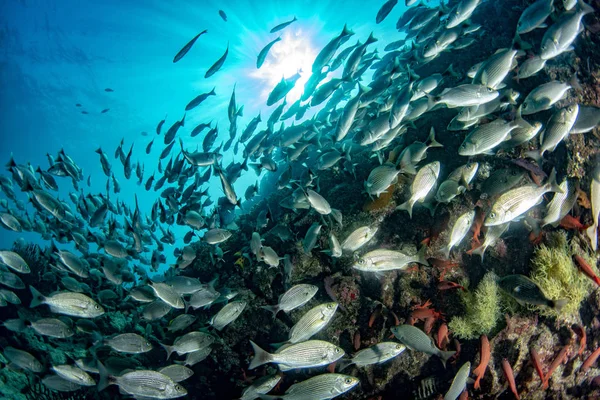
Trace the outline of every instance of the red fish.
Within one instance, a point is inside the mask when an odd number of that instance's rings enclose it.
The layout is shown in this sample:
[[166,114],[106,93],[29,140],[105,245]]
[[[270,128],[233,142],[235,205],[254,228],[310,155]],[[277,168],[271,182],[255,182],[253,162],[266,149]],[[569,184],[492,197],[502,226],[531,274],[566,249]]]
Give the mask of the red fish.
[[550,378],[558,366],[564,362],[568,361],[567,353],[569,349],[569,345],[563,347],[552,363],[543,381],[542,386],[544,390],[548,388],[548,382]]
[[518,393],[515,380],[513,371],[507,359],[505,357],[502,361],[502,367],[505,377],[507,380],[509,384],[511,390],[517,400],[520,400],[520,397]]
[[438,330],[437,335],[437,344],[438,348],[442,349],[446,347],[446,346],[449,342],[449,337],[448,326],[444,323],[443,323]]
[[585,360],[581,367],[581,371],[584,372],[588,370],[591,366],[595,364],[597,360],[600,355],[600,347],[599,347]]
[[591,279],[599,286],[600,286],[600,279],[594,272],[590,266],[582,257],[578,255],[573,255],[574,259],[576,263],[581,271],[582,272]]
[[539,355],[537,353],[532,347],[530,350],[530,357],[535,369],[539,376],[542,382],[543,382],[545,378],[542,365],[539,359]]
[[574,325],[573,329],[580,339],[580,344],[578,352],[578,354],[576,355],[580,356],[582,354],[586,347],[587,339],[585,328],[579,325]]
[[463,286],[451,281],[440,281],[437,286],[438,290],[460,289],[462,289],[463,291],[467,291],[466,290]]
[[579,218],[574,217],[568,214],[561,220],[559,225],[563,228],[569,230],[577,230],[581,231],[587,228],[586,227],[580,222]]
[[480,362],[477,368],[472,372],[477,376],[474,385],[474,389],[480,389],[480,381],[484,376],[489,364],[491,354],[490,349],[490,345],[488,339],[485,335],[481,335],[480,340]]

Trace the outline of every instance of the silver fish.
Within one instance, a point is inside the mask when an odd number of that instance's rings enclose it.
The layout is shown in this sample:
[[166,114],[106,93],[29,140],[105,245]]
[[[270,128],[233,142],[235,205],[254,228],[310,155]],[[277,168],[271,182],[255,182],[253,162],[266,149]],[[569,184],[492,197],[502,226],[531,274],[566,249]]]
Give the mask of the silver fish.
[[300,284],[292,287],[282,295],[280,297],[276,306],[262,306],[261,308],[271,311],[276,316],[279,311],[289,312],[306,304],[312,299],[318,290],[318,287],[310,284]]
[[484,257],[485,252],[488,247],[494,245],[503,234],[509,229],[510,223],[504,223],[506,224],[496,225],[488,227],[485,233],[485,237],[483,243],[478,247],[468,252],[470,254],[476,254],[480,256],[482,261]]
[[167,376],[174,382],[177,383],[181,382],[193,376],[194,372],[189,368],[183,365],[173,364],[166,367],[159,369],[158,372]]
[[453,88],[447,89],[438,96],[430,98],[430,108],[437,104],[444,104],[450,108],[459,107],[478,106],[484,104],[493,100],[499,96],[499,92],[484,85],[470,84],[465,84]]
[[342,250],[350,251],[353,252],[359,249],[365,245],[374,237],[378,230],[378,227],[363,226],[356,229],[346,237],[346,238],[341,244]]
[[397,176],[402,171],[392,163],[386,163],[373,169],[364,184],[367,195],[379,197],[383,193],[385,193],[388,188],[397,181]]
[[458,154],[464,156],[471,156],[481,154],[489,154],[498,146],[507,139],[511,131],[521,126],[522,126],[520,119],[508,122],[500,118],[481,126],[472,131],[465,139],[459,148]]
[[140,370],[128,372],[120,376],[109,376],[103,365],[99,363],[100,376],[100,380],[98,384],[98,390],[100,391],[111,385],[118,385],[121,391],[132,396],[159,399],[169,399],[178,398],[186,395],[187,391],[180,385],[172,381],[170,377],[159,372],[148,370]]
[[323,329],[332,319],[338,307],[337,303],[331,302],[333,303],[325,303],[315,307],[305,313],[291,329],[289,333],[289,343],[298,343],[309,339]]
[[375,345],[357,352],[351,359],[351,363],[359,367],[362,367],[370,365],[383,363],[399,355],[405,351],[406,346],[402,344],[394,342],[382,342]]
[[43,318],[38,320],[31,322],[31,327],[39,334],[46,336],[57,338],[67,338],[73,336],[74,332],[69,326],[62,321],[58,319],[52,318]]
[[579,106],[575,104],[566,107],[555,112],[551,117],[541,135],[541,145],[538,151],[528,153],[528,155],[538,160],[542,158],[543,154],[547,151],[551,152],[555,150],[559,143],[563,141],[569,134],[571,129],[574,125],[579,111]]
[[306,254],[310,254],[310,253],[315,246],[319,236],[322,227],[323,226],[315,222],[309,228],[307,232],[303,241],[303,249]]
[[26,261],[18,254],[12,251],[2,250],[0,253],[0,262],[17,272],[25,274],[30,273],[30,269]]
[[470,373],[471,363],[466,361],[461,367],[455,376],[452,382],[450,387],[444,397],[444,400],[456,400],[460,395],[466,388],[468,378]]
[[95,386],[96,383],[92,377],[86,372],[75,366],[64,364],[66,365],[58,365],[51,368],[56,374],[64,379],[82,386]]
[[478,70],[473,80],[473,83],[480,83],[492,89],[499,89],[506,86],[502,83],[510,71],[517,67],[516,57],[519,55],[519,51],[511,49],[500,49],[485,61]]
[[226,305],[211,319],[210,324],[216,329],[220,331],[226,326],[236,320],[245,308],[247,303],[244,301],[234,301]]
[[[547,61],[538,56],[533,57],[529,58],[520,64],[517,74],[517,79],[525,79],[534,76],[539,72],[545,67]],[[548,0],[541,0],[546,1]]]
[[123,333],[108,339],[104,339],[104,343],[116,351],[127,354],[138,354],[147,352],[152,350],[153,346],[143,337],[135,333]]
[[556,227],[560,222],[572,209],[577,199],[576,187],[571,183],[570,185],[568,180],[564,180],[559,186],[563,193],[556,192],[548,205],[545,217],[542,220],[541,226],[543,227],[550,224]]
[[538,0],[526,8],[522,13],[517,24],[517,34],[520,35],[534,30],[535,29],[548,27],[545,23],[547,19],[554,11],[553,0]]
[[167,361],[173,352],[175,352],[180,355],[191,353],[212,345],[215,341],[215,337],[206,333],[198,331],[194,331],[181,336],[176,339],[175,340],[172,346],[167,345],[160,343],[167,353]]
[[[176,317],[169,322],[167,329],[170,332],[176,332],[185,329],[191,325],[196,321],[197,317],[193,315],[189,314],[181,314]],[[218,294],[217,297],[218,299]]]
[[414,326],[405,324],[390,328],[392,332],[397,339],[409,348],[413,350],[423,352],[430,355],[435,355],[439,357],[445,366],[446,361],[456,353],[455,351],[443,351],[436,347],[432,339],[424,332],[420,329]]
[[586,234],[590,240],[591,246],[594,252],[597,250],[597,234],[599,217],[600,209],[600,165],[596,164],[592,173],[592,177],[590,187],[590,198],[592,209],[592,214],[593,224],[586,229]]
[[359,379],[348,375],[332,373],[318,375],[298,383],[296,383],[289,387],[284,395],[278,395],[283,400],[328,400],[343,394],[355,387],[360,382]]
[[469,19],[482,0],[462,0],[450,11],[449,16],[447,20],[446,28],[449,29],[457,26]]
[[354,264],[352,268],[362,271],[379,273],[392,270],[402,270],[408,267],[409,264],[414,263],[418,263],[424,265],[429,265],[429,264],[426,258],[426,247],[423,247],[417,254],[413,256],[405,254],[399,251],[380,249],[369,252],[360,257]]
[[592,106],[584,106],[580,105],[579,110],[576,121],[570,132],[572,134],[584,133],[588,132],[592,130],[600,124],[600,108]]
[[259,398],[261,394],[265,394],[272,390],[280,381],[282,377],[281,375],[268,375],[260,378],[255,381],[248,387],[244,390],[240,399],[241,400],[254,400]]
[[577,6],[577,10],[573,12],[564,13],[561,18],[547,29],[542,39],[540,57],[546,60],[556,57],[564,52],[572,50],[572,44],[582,30],[581,21],[586,14],[594,12],[593,8],[581,0],[578,0]]
[[471,210],[459,216],[452,228],[449,239],[449,243],[447,245],[444,249],[444,254],[447,259],[452,248],[460,244],[470,229],[473,223],[475,216],[475,211]]
[[250,342],[253,348],[255,355],[248,368],[253,369],[261,365],[269,363],[276,363],[282,371],[286,371],[299,368],[312,368],[326,365],[336,361],[344,355],[344,350],[335,345],[328,342],[317,340],[311,340],[291,345],[281,349],[277,352],[273,354],[267,352],[251,341]]
[[549,109],[557,102],[565,98],[568,92],[572,87],[572,84],[558,81],[552,81],[543,84],[535,88],[527,95],[519,109],[520,109],[522,115],[528,115]]
[[311,207],[321,215],[327,215],[331,213],[331,208],[329,204],[325,198],[318,193],[310,189],[307,189],[305,194],[308,201]]
[[181,309],[185,308],[183,299],[179,293],[174,290],[171,286],[165,283],[158,282],[154,282],[150,284],[156,296],[167,304],[176,309]]
[[38,373],[43,371],[44,369],[41,363],[33,356],[29,353],[9,346],[3,349],[3,353],[4,357],[17,366],[21,368],[29,371]]
[[226,230],[218,228],[214,228],[206,232],[202,238],[206,243],[211,244],[216,244],[221,243],[225,241],[231,237],[232,233]]
[[31,308],[44,304],[48,305],[51,311],[55,313],[84,318],[94,318],[104,314],[104,308],[87,296],[80,293],[64,292],[59,292],[45,298],[39,291],[32,286],[29,286],[33,297],[31,304]]
[[408,212],[411,219],[414,204],[418,202],[423,203],[436,184],[440,171],[440,161],[436,161],[422,167],[417,173],[413,182],[411,185],[411,197],[404,203],[396,207],[396,210],[404,210]]
[[149,303],[143,308],[142,315],[144,319],[152,321],[157,320],[163,317],[171,311],[172,307],[160,300],[156,300],[150,303]]

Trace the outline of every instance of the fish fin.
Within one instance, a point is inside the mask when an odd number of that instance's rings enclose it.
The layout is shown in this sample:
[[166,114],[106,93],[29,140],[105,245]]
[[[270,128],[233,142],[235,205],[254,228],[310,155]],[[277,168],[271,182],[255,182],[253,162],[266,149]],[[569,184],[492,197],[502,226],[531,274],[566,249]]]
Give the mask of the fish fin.
[[568,304],[568,299],[560,299],[556,300],[550,301],[549,306],[556,310],[558,312],[560,312],[565,305]]
[[439,356],[444,366],[444,368],[446,367],[446,363],[450,357],[451,358],[456,352],[457,351],[440,351]]
[[412,220],[412,212],[414,204],[414,200],[413,202],[412,199],[409,199],[409,200],[396,207],[396,210],[404,210],[408,212],[409,214],[409,216]]
[[265,306],[261,306],[261,308],[269,311],[273,313],[273,318],[275,318],[280,309],[278,305],[270,306],[271,305],[267,305]]
[[423,265],[429,266],[430,265],[428,261],[427,260],[427,255],[426,257],[427,251],[427,246],[423,245],[419,250],[417,254],[417,262]]
[[546,184],[547,185],[548,185],[550,193],[551,192],[560,193],[564,193],[564,192],[561,187],[557,184],[556,177],[556,170],[553,168]]
[[108,372],[103,364],[98,360],[96,361],[100,376],[99,381],[97,387],[98,392],[102,391],[103,390],[107,387],[113,383],[109,381],[109,377]]
[[255,355],[250,364],[248,368],[249,370],[254,369],[259,366],[268,363],[272,361],[273,357],[272,355],[261,348],[255,343],[250,340],[250,343],[253,348]]
[[468,251],[467,250],[467,254],[473,255],[475,254],[480,256],[481,257],[481,261],[483,261],[485,250],[486,252],[486,246],[480,246],[476,248]]
[[534,159],[538,164],[541,164],[542,162],[542,155],[540,151],[541,150],[534,150],[532,151],[528,151],[525,153],[527,157]]
[[29,308],[33,308],[39,306],[40,304],[44,304],[44,303],[46,299],[40,292],[31,285],[30,284],[30,289],[32,296],[32,300]]
[[444,147],[444,145],[438,142],[435,137],[435,130],[433,126],[432,126],[430,130],[430,133],[427,140],[429,143],[428,147]]
[[174,350],[174,346],[164,345],[166,344],[159,343],[165,350],[167,353],[167,360],[169,359]]
[[354,364],[351,359],[345,359],[345,358],[337,361],[338,372],[340,372],[352,365]]

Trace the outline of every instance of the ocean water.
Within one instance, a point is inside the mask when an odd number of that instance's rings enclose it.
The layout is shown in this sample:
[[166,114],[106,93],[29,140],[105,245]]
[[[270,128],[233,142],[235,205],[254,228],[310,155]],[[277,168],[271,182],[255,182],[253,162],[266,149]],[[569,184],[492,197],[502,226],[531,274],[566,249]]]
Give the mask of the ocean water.
[[[516,34],[530,1],[369,1],[345,0],[233,1],[0,0],[0,161],[7,166],[0,173],[0,399],[255,399],[260,394],[289,400],[443,398],[453,400],[465,395],[481,398],[580,398],[598,395],[598,385],[587,377],[600,374],[594,360],[600,304],[592,294],[599,281],[596,263],[597,211],[600,200],[597,127],[600,122],[600,105],[593,93],[598,69],[598,15],[582,1],[538,0],[535,30]],[[572,49],[550,57],[532,76],[520,77],[528,63],[547,55],[548,35],[567,20],[586,29],[573,29]],[[366,45],[354,72],[343,74],[348,59],[330,73],[331,64],[341,52],[370,38],[378,39]],[[316,92],[308,89],[320,52],[339,37]],[[266,121],[284,101],[284,113],[298,101],[306,111],[278,120],[270,131]],[[267,107],[268,98],[282,81],[297,80],[285,97]],[[203,166],[193,166],[183,153],[213,153]],[[154,186],[168,165],[180,167],[160,189]],[[233,137],[228,112],[233,92],[238,113]],[[260,116],[260,121],[250,139],[241,144],[241,133]],[[337,140],[336,129],[350,112],[348,135]],[[322,103],[311,105],[319,90],[337,82]],[[215,91],[194,109],[184,110],[192,98]],[[305,127],[293,144],[281,144],[282,136]],[[204,75],[227,50],[224,63],[210,78]],[[278,38],[259,67],[256,58],[268,43]],[[244,153],[261,133],[267,136],[249,157]],[[198,34],[197,40],[177,63],[173,57]],[[514,214],[500,212],[514,198],[521,199]],[[56,191],[44,182],[38,169],[58,181]],[[213,143],[202,149],[209,129],[219,129]],[[166,131],[183,120],[173,140],[165,141]],[[112,165],[109,178],[102,169],[101,151]],[[394,7],[382,22],[375,19],[386,4]],[[246,162],[237,179],[226,168]],[[289,160],[294,149],[307,146],[298,160]],[[413,12],[418,16],[398,28],[398,21]],[[211,125],[193,138],[191,133],[200,123]],[[130,152],[131,178],[121,159]],[[251,185],[259,185],[252,200],[244,197]],[[385,47],[404,38],[407,46],[390,49]],[[473,11],[454,28],[451,19]],[[202,227],[193,227],[192,212],[202,219]],[[533,96],[551,81],[555,89]],[[290,21],[289,26],[270,34],[272,27]],[[193,187],[193,181],[206,173],[208,180]],[[524,104],[539,106],[537,112],[524,111]],[[7,226],[15,216],[23,229]],[[528,359],[542,375],[532,373]]]

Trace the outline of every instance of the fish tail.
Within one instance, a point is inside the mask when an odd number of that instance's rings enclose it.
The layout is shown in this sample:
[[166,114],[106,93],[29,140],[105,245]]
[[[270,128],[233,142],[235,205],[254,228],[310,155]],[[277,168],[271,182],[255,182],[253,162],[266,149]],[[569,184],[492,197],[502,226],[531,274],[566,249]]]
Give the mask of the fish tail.
[[165,350],[167,353],[167,360],[169,359],[174,350],[174,346],[164,345],[166,344],[159,343]]
[[250,364],[248,368],[250,370],[255,368],[259,366],[270,362],[273,358],[271,354],[261,348],[255,343],[252,341],[250,341],[254,351],[255,355]]
[[371,44],[377,42],[378,40],[378,39],[374,37],[372,31],[365,43],[365,45]]
[[262,169],[262,165],[259,163],[252,163],[247,165],[249,166],[254,170],[257,175],[260,175]]
[[420,264],[428,266],[430,265],[428,261],[427,260],[427,246],[423,245],[419,250],[417,254],[417,259],[416,261]]
[[100,146],[99,148],[94,151],[98,154],[102,154],[102,150]]
[[45,303],[46,298],[36,289],[32,286],[30,284],[30,289],[32,296],[32,300],[29,308],[33,308]]
[[485,250],[486,252],[486,247],[484,246],[480,246],[476,248],[468,251],[467,250],[467,254],[473,255],[474,254],[478,255],[481,257],[481,261],[483,261]]
[[564,193],[564,192],[561,187],[557,184],[556,177],[556,171],[557,170],[553,169],[546,185],[548,185],[549,191],[559,193]]
[[595,252],[597,248],[597,227],[596,225],[592,225],[586,229],[586,234],[589,238],[591,243],[592,249]]
[[345,369],[353,364],[352,360],[348,359],[341,359],[337,361],[338,369],[339,372],[343,371]]
[[439,356],[442,361],[445,369],[446,366],[446,362],[457,352],[455,351],[440,351]]
[[564,306],[568,303],[568,300],[566,299],[560,299],[558,300],[553,300],[549,302],[549,306],[554,309],[558,312],[560,312]]
[[279,305],[270,306],[268,305],[266,306],[261,306],[261,308],[262,308],[269,311],[273,313],[273,318],[275,318],[277,314],[280,310]]
[[435,131],[434,127],[431,127],[429,136],[428,137],[429,147],[444,147],[444,145],[438,142],[435,137]]
[[409,199],[409,200],[402,204],[396,207],[396,210],[404,210],[408,212],[409,214],[409,216],[412,220],[412,212],[414,204],[414,200],[413,202],[412,199]]
[[[532,151],[528,151],[525,153],[527,157],[531,158],[536,161],[540,166],[542,162],[542,155],[540,150],[534,150]],[[520,118],[520,116],[516,117],[519,118]],[[520,106],[519,109],[520,111]]]
[[100,376],[99,381],[97,387],[98,392],[100,392],[113,383],[109,379],[109,377],[108,372],[103,364],[98,360],[97,361],[97,365],[99,372]]
[[483,375],[482,374],[480,375],[474,371],[473,370],[473,374],[476,374],[477,376],[473,386],[473,388],[477,390],[480,389],[480,381]]
[[583,15],[594,12],[595,11],[593,7],[587,4],[582,0],[578,0],[577,7],[578,9]]

